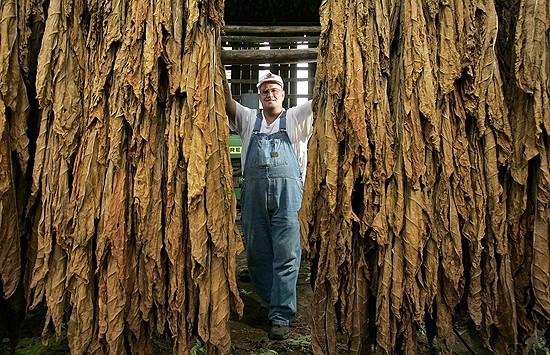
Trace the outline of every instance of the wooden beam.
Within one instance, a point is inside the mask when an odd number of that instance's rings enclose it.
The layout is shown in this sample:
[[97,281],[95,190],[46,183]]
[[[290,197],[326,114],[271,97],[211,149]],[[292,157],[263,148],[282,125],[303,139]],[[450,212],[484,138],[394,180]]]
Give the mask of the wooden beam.
[[225,34],[232,33],[242,34],[245,33],[268,33],[272,34],[291,33],[299,33],[303,34],[308,33],[320,33],[320,26],[248,26],[226,25],[225,28]]
[[[311,99],[312,97],[312,95],[308,94],[289,94],[285,92],[285,98],[306,98]],[[233,98],[238,100],[243,95],[241,94],[232,94],[232,96]],[[258,93],[256,92],[255,92],[256,94]]]
[[237,43],[261,43],[268,42],[272,44],[281,44],[301,42],[315,43],[319,43],[319,36],[295,36],[281,37],[259,36],[241,36],[230,35],[226,36],[222,36],[222,42]]
[[287,63],[292,64],[304,62],[316,62],[317,58],[317,48],[309,48],[307,49],[284,49],[262,50],[223,50],[221,54],[222,63],[225,65],[233,65],[256,64],[268,63],[272,64],[277,63]]
[[[228,79],[229,84],[253,84],[255,85],[258,81],[259,80],[249,79]],[[310,77],[312,78],[290,78],[286,77],[282,80],[286,83],[293,82],[293,83],[302,82],[314,82],[316,78]],[[298,68],[300,69],[307,70],[307,68]]]

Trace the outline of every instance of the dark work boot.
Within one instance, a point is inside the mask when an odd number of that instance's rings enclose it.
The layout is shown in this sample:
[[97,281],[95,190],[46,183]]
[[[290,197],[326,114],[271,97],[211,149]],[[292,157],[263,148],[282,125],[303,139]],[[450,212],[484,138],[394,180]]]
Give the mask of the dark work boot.
[[274,326],[273,324],[269,333],[269,338],[272,340],[284,340],[288,338],[289,334],[289,327],[286,325],[281,325],[275,324]]

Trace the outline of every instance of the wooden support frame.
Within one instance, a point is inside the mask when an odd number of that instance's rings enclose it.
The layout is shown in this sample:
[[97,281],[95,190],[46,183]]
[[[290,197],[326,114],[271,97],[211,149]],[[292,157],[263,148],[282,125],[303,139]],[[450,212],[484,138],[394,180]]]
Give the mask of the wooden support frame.
[[[295,82],[293,83],[300,82],[313,82],[316,80],[313,78],[297,78],[291,77],[293,78],[286,78],[286,76],[283,80],[285,84],[288,83]],[[258,80],[246,79],[228,79],[228,82],[232,84],[252,84],[256,85],[257,81]]]
[[247,43],[258,44],[268,42],[271,44],[282,44],[293,43],[306,42],[309,44],[315,44],[319,43],[319,36],[288,36],[284,37],[266,36],[247,36],[229,35],[227,36],[222,36],[222,42],[235,43]]
[[221,55],[222,63],[225,65],[238,65],[251,64],[274,63],[282,63],[293,64],[301,62],[317,62],[317,48],[308,48],[306,49],[282,49],[260,50],[230,50],[222,51]]
[[259,33],[266,34],[264,33],[275,34],[284,34],[295,33],[304,34],[309,33],[316,34],[320,33],[320,26],[248,26],[226,25],[225,28],[225,33],[242,34]]
[[[285,80],[285,88],[286,92],[284,106],[289,107],[295,106],[299,98],[312,98],[314,78],[297,78],[297,71],[305,69],[311,74],[311,69],[316,67],[318,51],[317,47],[320,37],[320,26],[235,26],[227,25],[225,29],[225,34],[222,38],[222,46],[227,46],[233,49],[223,49],[221,53],[222,62],[231,73],[229,81],[233,95],[237,98],[243,93],[253,93],[257,92],[255,85],[257,83],[259,71],[264,70],[269,70],[282,76]],[[309,82],[307,94],[297,94],[297,84],[302,81]],[[269,43],[269,50],[259,49],[263,43]],[[309,63],[305,66],[297,67],[298,63]],[[296,48],[298,47],[311,47],[309,48]]]

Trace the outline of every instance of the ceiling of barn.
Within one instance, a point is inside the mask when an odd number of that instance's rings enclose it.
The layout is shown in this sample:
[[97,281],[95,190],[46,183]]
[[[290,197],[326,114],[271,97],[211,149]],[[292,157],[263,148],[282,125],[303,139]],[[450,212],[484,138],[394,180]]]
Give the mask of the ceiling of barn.
[[269,1],[247,0],[225,0],[225,22],[229,25],[263,25],[267,26],[280,25],[319,25],[319,7],[322,0],[289,0]]

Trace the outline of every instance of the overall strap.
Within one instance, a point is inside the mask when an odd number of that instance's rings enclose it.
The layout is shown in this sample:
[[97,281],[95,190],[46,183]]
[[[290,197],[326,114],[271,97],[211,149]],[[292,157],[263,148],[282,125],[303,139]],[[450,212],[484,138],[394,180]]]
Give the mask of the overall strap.
[[280,131],[286,131],[286,110],[283,110],[282,114],[280,115],[279,130]]
[[256,134],[260,132],[263,118],[262,112],[259,109],[258,112],[256,119],[255,125],[253,130],[253,134]]

